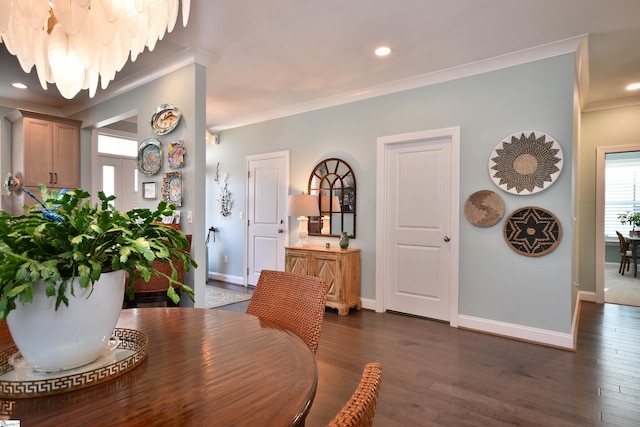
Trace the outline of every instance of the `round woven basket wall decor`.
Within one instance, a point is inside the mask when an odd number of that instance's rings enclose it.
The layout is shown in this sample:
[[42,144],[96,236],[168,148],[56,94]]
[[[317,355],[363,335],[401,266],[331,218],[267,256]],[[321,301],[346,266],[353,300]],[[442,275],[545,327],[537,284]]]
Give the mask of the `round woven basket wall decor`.
[[498,144],[491,153],[489,164],[489,173],[494,183],[503,190],[516,195],[528,195],[544,190],[554,183],[560,174],[563,164],[563,156],[561,147],[552,137],[541,132],[528,131],[510,135]]
[[532,257],[536,257],[545,255],[553,251],[559,245],[562,235],[562,229],[560,223],[554,214],[542,208],[533,206],[521,208],[516,210],[509,215],[505,221],[503,230],[504,238],[508,245],[516,252],[522,255]]
[[474,225],[480,227],[489,227],[494,225],[500,221],[504,215],[505,211],[505,205],[503,199],[496,193],[490,190],[481,190],[472,194],[468,197],[464,207],[464,213],[469,222]]

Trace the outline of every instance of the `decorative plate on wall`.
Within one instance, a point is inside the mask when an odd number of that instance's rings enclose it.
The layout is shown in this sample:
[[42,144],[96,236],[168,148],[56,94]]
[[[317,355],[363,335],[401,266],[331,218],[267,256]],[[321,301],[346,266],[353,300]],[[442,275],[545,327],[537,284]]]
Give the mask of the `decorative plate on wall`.
[[501,220],[505,212],[505,205],[503,199],[495,192],[488,190],[480,190],[469,196],[465,204],[464,209],[465,216],[471,224],[480,227],[489,227],[494,225]]
[[170,173],[165,173],[163,181],[163,200],[167,202],[176,206],[181,206],[183,197],[183,189],[182,172],[168,172]]
[[145,175],[150,176],[156,174],[160,169],[162,161],[162,146],[159,140],[152,138],[148,138],[140,143],[138,153],[138,170]]
[[528,195],[544,190],[554,183],[560,174],[563,164],[563,156],[561,147],[552,137],[541,132],[528,131],[517,134],[513,134],[501,141],[492,151],[489,162],[489,173],[495,184],[503,190],[516,195]]
[[171,104],[161,104],[156,110],[152,116],[151,121],[151,126],[155,133],[159,135],[164,135],[175,129],[179,122],[181,117],[181,113],[178,108]]
[[505,222],[503,232],[505,240],[514,251],[522,255],[532,257],[543,256],[553,251],[560,242],[562,235],[562,228],[557,218],[550,212],[542,208],[533,206],[517,209],[509,215]]
[[176,140],[169,144],[168,147],[167,157],[168,165],[171,169],[182,168],[184,165],[184,157],[186,153],[185,145],[183,140]]

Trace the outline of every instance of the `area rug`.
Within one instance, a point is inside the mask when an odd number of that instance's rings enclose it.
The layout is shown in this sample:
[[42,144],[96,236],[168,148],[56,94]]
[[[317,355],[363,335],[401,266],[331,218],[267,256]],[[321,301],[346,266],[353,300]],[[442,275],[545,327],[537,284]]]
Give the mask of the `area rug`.
[[251,295],[224,289],[208,285],[205,288],[205,308],[215,308],[239,302],[249,300]]
[[630,271],[621,276],[618,272],[619,264],[605,263],[605,302],[624,305],[630,305],[640,307],[640,275],[634,278],[633,273],[633,262],[630,267]]

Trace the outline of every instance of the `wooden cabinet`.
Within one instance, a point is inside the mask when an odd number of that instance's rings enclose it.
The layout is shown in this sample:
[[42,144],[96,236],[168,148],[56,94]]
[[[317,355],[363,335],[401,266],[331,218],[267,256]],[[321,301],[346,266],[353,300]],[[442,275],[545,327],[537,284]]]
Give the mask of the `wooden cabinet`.
[[[50,189],[58,189],[65,188],[74,189],[80,187],[80,121],[44,115],[20,110],[15,110],[7,116],[12,121],[12,174],[18,178],[22,185],[38,195],[38,184],[44,184]],[[14,214],[22,213],[22,206],[26,203],[32,205],[32,201],[21,192],[17,192],[12,200],[12,210]]]
[[304,248],[286,246],[285,270],[291,272],[315,276],[324,279],[328,287],[328,292],[326,306],[337,309],[340,315],[347,315],[351,307],[361,310],[360,287],[360,249],[327,249],[320,247],[302,247]]

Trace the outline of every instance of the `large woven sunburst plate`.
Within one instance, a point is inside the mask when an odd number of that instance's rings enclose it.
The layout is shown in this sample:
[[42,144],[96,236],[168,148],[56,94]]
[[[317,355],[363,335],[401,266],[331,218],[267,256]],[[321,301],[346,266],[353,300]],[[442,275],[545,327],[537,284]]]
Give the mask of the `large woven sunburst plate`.
[[560,223],[554,214],[542,208],[533,206],[529,206],[514,211],[507,218],[504,224],[503,232],[505,240],[514,251],[522,255],[532,257],[543,256],[553,251],[559,245],[562,235],[562,229]]
[[554,183],[560,174],[563,164],[563,156],[561,147],[552,137],[541,132],[528,131],[510,135],[498,144],[491,153],[489,164],[489,173],[495,184],[503,190],[516,195],[528,195],[544,190]]
[[503,199],[495,192],[488,190],[480,190],[469,196],[465,204],[464,209],[465,215],[471,224],[480,227],[489,227],[494,225],[501,220],[505,212],[505,205]]

